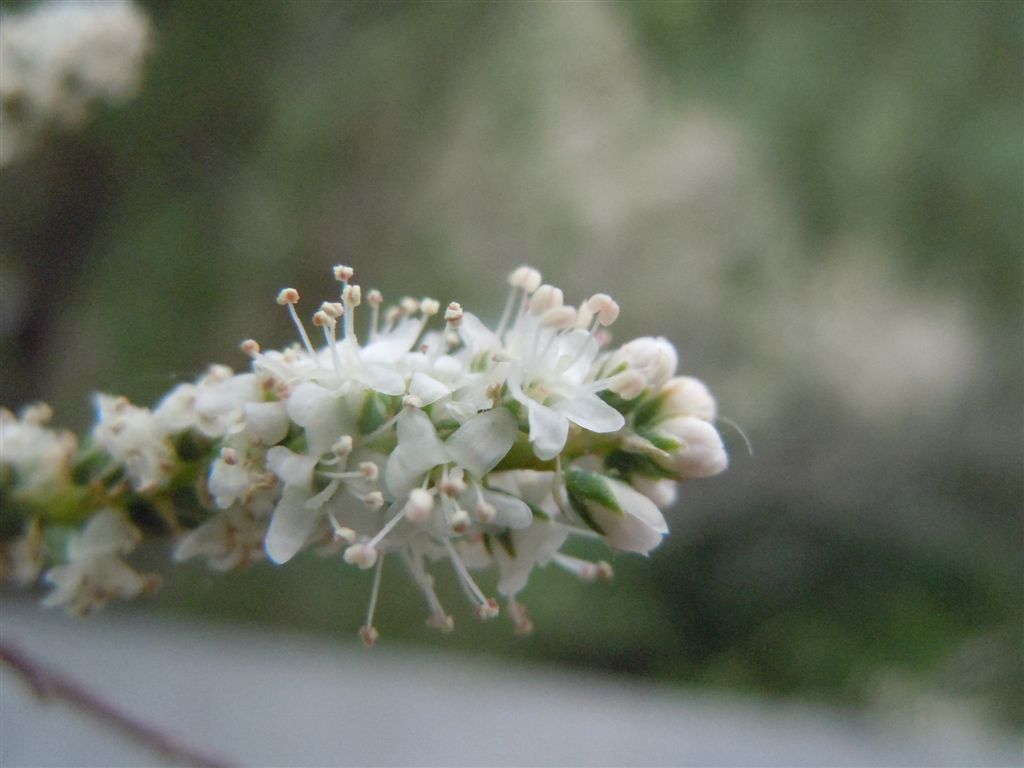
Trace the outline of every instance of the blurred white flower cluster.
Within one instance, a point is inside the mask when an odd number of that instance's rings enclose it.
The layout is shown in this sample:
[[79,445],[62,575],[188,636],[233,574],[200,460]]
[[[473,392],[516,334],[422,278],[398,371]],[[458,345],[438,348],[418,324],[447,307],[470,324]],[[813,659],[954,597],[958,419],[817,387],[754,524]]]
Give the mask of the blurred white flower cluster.
[[41,3],[21,11],[4,12],[0,17],[0,129],[0,167],[29,151],[37,136],[49,129],[75,127],[84,121],[93,101],[122,102],[132,97],[138,89],[143,61],[150,47],[150,24],[147,16],[129,0],[61,0]]
[[[405,298],[387,310],[379,291],[364,293],[348,267],[335,267],[341,301],[321,303],[311,318],[323,341],[315,346],[297,312],[298,292],[285,288],[277,299],[293,317],[302,343],[280,351],[264,351],[251,339],[241,347],[253,360],[250,373],[215,365],[198,381],[177,386],[152,411],[111,396],[97,395],[98,422],[81,465],[97,464],[79,480],[103,508],[67,546],[69,564],[50,569],[46,577],[58,587],[47,600],[83,613],[113,597],[134,596],[147,585],[118,558],[135,546],[134,528],[117,509],[148,501],[179,533],[175,559],[204,558],[214,569],[227,570],[264,557],[282,565],[306,548],[337,554],[357,568],[375,570],[369,610],[360,634],[368,645],[377,639],[373,619],[385,560],[401,563],[424,595],[431,625],[449,631],[454,622],[433,589],[432,567],[450,566],[479,617],[497,616],[500,604],[477,584],[473,571],[496,568],[498,589],[518,630],[530,631],[530,619],[517,597],[535,566],[552,563],[583,579],[610,578],[610,564],[581,560],[560,551],[572,536],[604,540],[610,549],[648,554],[668,531],[661,509],[673,503],[678,481],[720,473],[728,461],[715,425],[716,403],[700,380],[676,376],[677,354],[666,339],[645,337],[613,349],[608,329],[620,312],[613,298],[600,293],[573,307],[529,266],[511,272],[509,298],[495,329],[453,302],[443,309],[436,300]],[[41,455],[25,457],[21,434],[43,428],[31,411],[19,419],[4,415],[2,463],[13,470],[12,490],[37,483],[35,466],[47,463],[55,439],[31,440]],[[192,516],[203,521],[185,531],[182,490],[194,490]],[[357,335],[356,313],[370,315]]]

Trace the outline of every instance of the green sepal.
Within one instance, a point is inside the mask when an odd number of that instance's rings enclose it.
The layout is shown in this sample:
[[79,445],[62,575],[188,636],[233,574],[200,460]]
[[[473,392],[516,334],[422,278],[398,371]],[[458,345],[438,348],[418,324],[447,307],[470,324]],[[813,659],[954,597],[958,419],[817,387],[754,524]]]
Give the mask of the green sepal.
[[647,440],[655,447],[667,453],[672,453],[677,451],[682,447],[682,443],[670,437],[653,433],[639,433],[641,437]]
[[601,475],[583,470],[573,469],[566,473],[566,488],[570,504],[586,525],[599,534],[604,535],[605,531],[594,519],[589,508],[592,503],[621,516],[624,514],[606,480]]
[[370,434],[386,422],[389,417],[388,407],[389,403],[389,397],[375,392],[366,392],[357,422],[357,427],[361,435]]
[[639,395],[633,399],[627,400],[610,390],[603,390],[597,394],[604,402],[614,408],[622,414],[627,415],[639,405],[643,399],[643,394]]
[[618,450],[614,450],[605,459],[605,466],[627,480],[634,475],[666,479],[679,480],[678,474],[661,465],[651,456]]
[[634,412],[634,427],[638,432],[653,422],[661,413],[667,394],[663,392],[662,393],[649,397],[641,402]]
[[496,538],[510,558],[516,558],[516,550],[510,529],[505,529],[493,536]]

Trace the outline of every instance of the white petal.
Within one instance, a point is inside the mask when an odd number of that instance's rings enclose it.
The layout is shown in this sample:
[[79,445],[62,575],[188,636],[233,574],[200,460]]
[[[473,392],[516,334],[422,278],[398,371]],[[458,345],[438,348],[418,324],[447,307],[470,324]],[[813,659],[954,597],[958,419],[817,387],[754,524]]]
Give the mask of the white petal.
[[367,372],[368,382],[372,389],[383,394],[395,396],[405,394],[406,382],[401,373],[389,366],[372,364],[367,366]]
[[655,504],[645,496],[622,482],[605,478],[618,502],[622,512],[618,513],[595,506],[590,511],[595,520],[605,532],[605,539],[612,547],[622,550],[646,554],[660,544],[668,528],[663,516]]
[[500,349],[502,345],[498,337],[474,315],[468,312],[464,312],[459,331],[461,338],[474,355],[481,352]]
[[134,549],[140,538],[139,532],[122,512],[110,509],[104,509],[91,517],[81,534],[68,542],[68,559],[74,562],[86,560],[107,555],[126,554]]
[[318,455],[330,449],[342,434],[352,433],[354,426],[347,417],[339,394],[311,382],[307,382],[298,386],[287,400],[287,413],[296,424],[305,428],[310,452]]
[[321,519],[323,513],[318,509],[308,509],[304,504],[310,494],[296,487],[288,487],[275,508],[265,542],[266,553],[275,563],[282,564],[291,559],[305,544]]
[[409,394],[416,396],[421,401],[423,405],[428,405],[433,403],[450,393],[449,388],[436,379],[428,375],[421,372],[417,372],[413,374],[409,387]]
[[552,459],[560,453],[564,447],[568,435],[569,421],[565,416],[552,409],[542,405],[531,399],[527,399],[527,403],[529,418],[530,440],[534,447],[534,451],[538,458],[545,460]]
[[523,529],[529,527],[533,521],[533,514],[528,505],[522,500],[510,495],[485,489],[483,493],[485,500],[495,508],[497,514],[493,522],[496,526],[515,529]]
[[274,445],[286,437],[289,427],[289,421],[284,402],[272,402],[250,403],[245,404],[246,429],[253,437],[257,438],[265,445]]
[[622,428],[625,422],[623,415],[596,395],[591,393],[585,393],[578,396],[560,401],[550,406],[572,421],[585,429],[598,433],[604,433],[615,432]]
[[507,409],[499,407],[474,416],[459,428],[445,443],[449,457],[472,475],[479,479],[496,466],[505,456],[515,441],[518,431],[515,419]]
[[497,591],[506,596],[515,595],[526,586],[530,572],[535,565],[545,565],[564,543],[568,535],[568,529],[564,526],[554,523],[537,521],[524,530],[514,532],[512,539],[517,553],[515,558],[510,558],[499,544],[494,550],[498,560],[500,577]]
[[397,424],[398,444],[389,457],[385,470],[385,482],[388,489],[396,497],[405,494],[414,487],[425,472],[437,465],[448,461],[448,455],[436,432],[435,428],[427,415],[418,410],[405,411],[400,417]]
[[318,460],[318,456],[307,456],[303,454],[298,454],[283,446],[275,446],[268,451],[266,457],[267,467],[288,486],[292,486],[307,490],[311,487],[313,470]]

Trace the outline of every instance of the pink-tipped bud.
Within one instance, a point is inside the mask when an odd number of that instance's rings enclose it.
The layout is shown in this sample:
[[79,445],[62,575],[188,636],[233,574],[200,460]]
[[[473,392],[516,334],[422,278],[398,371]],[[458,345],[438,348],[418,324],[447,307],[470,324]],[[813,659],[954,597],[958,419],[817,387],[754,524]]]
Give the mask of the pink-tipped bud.
[[647,386],[647,380],[645,376],[636,370],[628,369],[617,374],[610,380],[608,388],[613,392],[626,400],[632,400],[644,392]]

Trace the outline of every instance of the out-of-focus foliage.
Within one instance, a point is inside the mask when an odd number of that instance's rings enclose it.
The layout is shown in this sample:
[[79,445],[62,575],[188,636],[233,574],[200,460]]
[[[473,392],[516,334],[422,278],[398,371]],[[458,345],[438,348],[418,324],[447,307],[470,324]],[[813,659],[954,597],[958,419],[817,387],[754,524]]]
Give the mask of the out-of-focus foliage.
[[[539,574],[524,595],[540,631],[526,641],[456,611],[457,633],[442,639],[408,620],[416,598],[395,573],[386,573],[378,623],[383,637],[557,660],[677,681],[871,704],[915,717],[967,712],[1018,724],[1022,721],[1021,602],[1021,457],[1022,10],[1016,3],[558,3],[546,4],[150,3],[156,43],[138,97],[126,107],[105,107],[82,132],[50,136],[36,153],[0,175],[2,401],[9,406],[44,396],[65,425],[84,426],[90,390],[118,391],[144,404],[213,360],[243,366],[234,344],[245,337],[282,344],[292,333],[272,299],[277,288],[294,283],[308,298],[327,298],[330,264],[353,262],[364,285],[460,300],[473,311],[500,310],[496,278],[526,259],[579,298],[605,289],[623,303],[622,336],[661,332],[680,346],[683,372],[700,371],[753,439],[754,457],[733,440],[734,467],[719,480],[688,486],[671,523],[674,533],[649,563],[620,559],[614,584],[543,588],[560,573]],[[220,577],[196,571],[169,584],[164,605],[354,636],[369,588],[367,576],[312,559]]]

